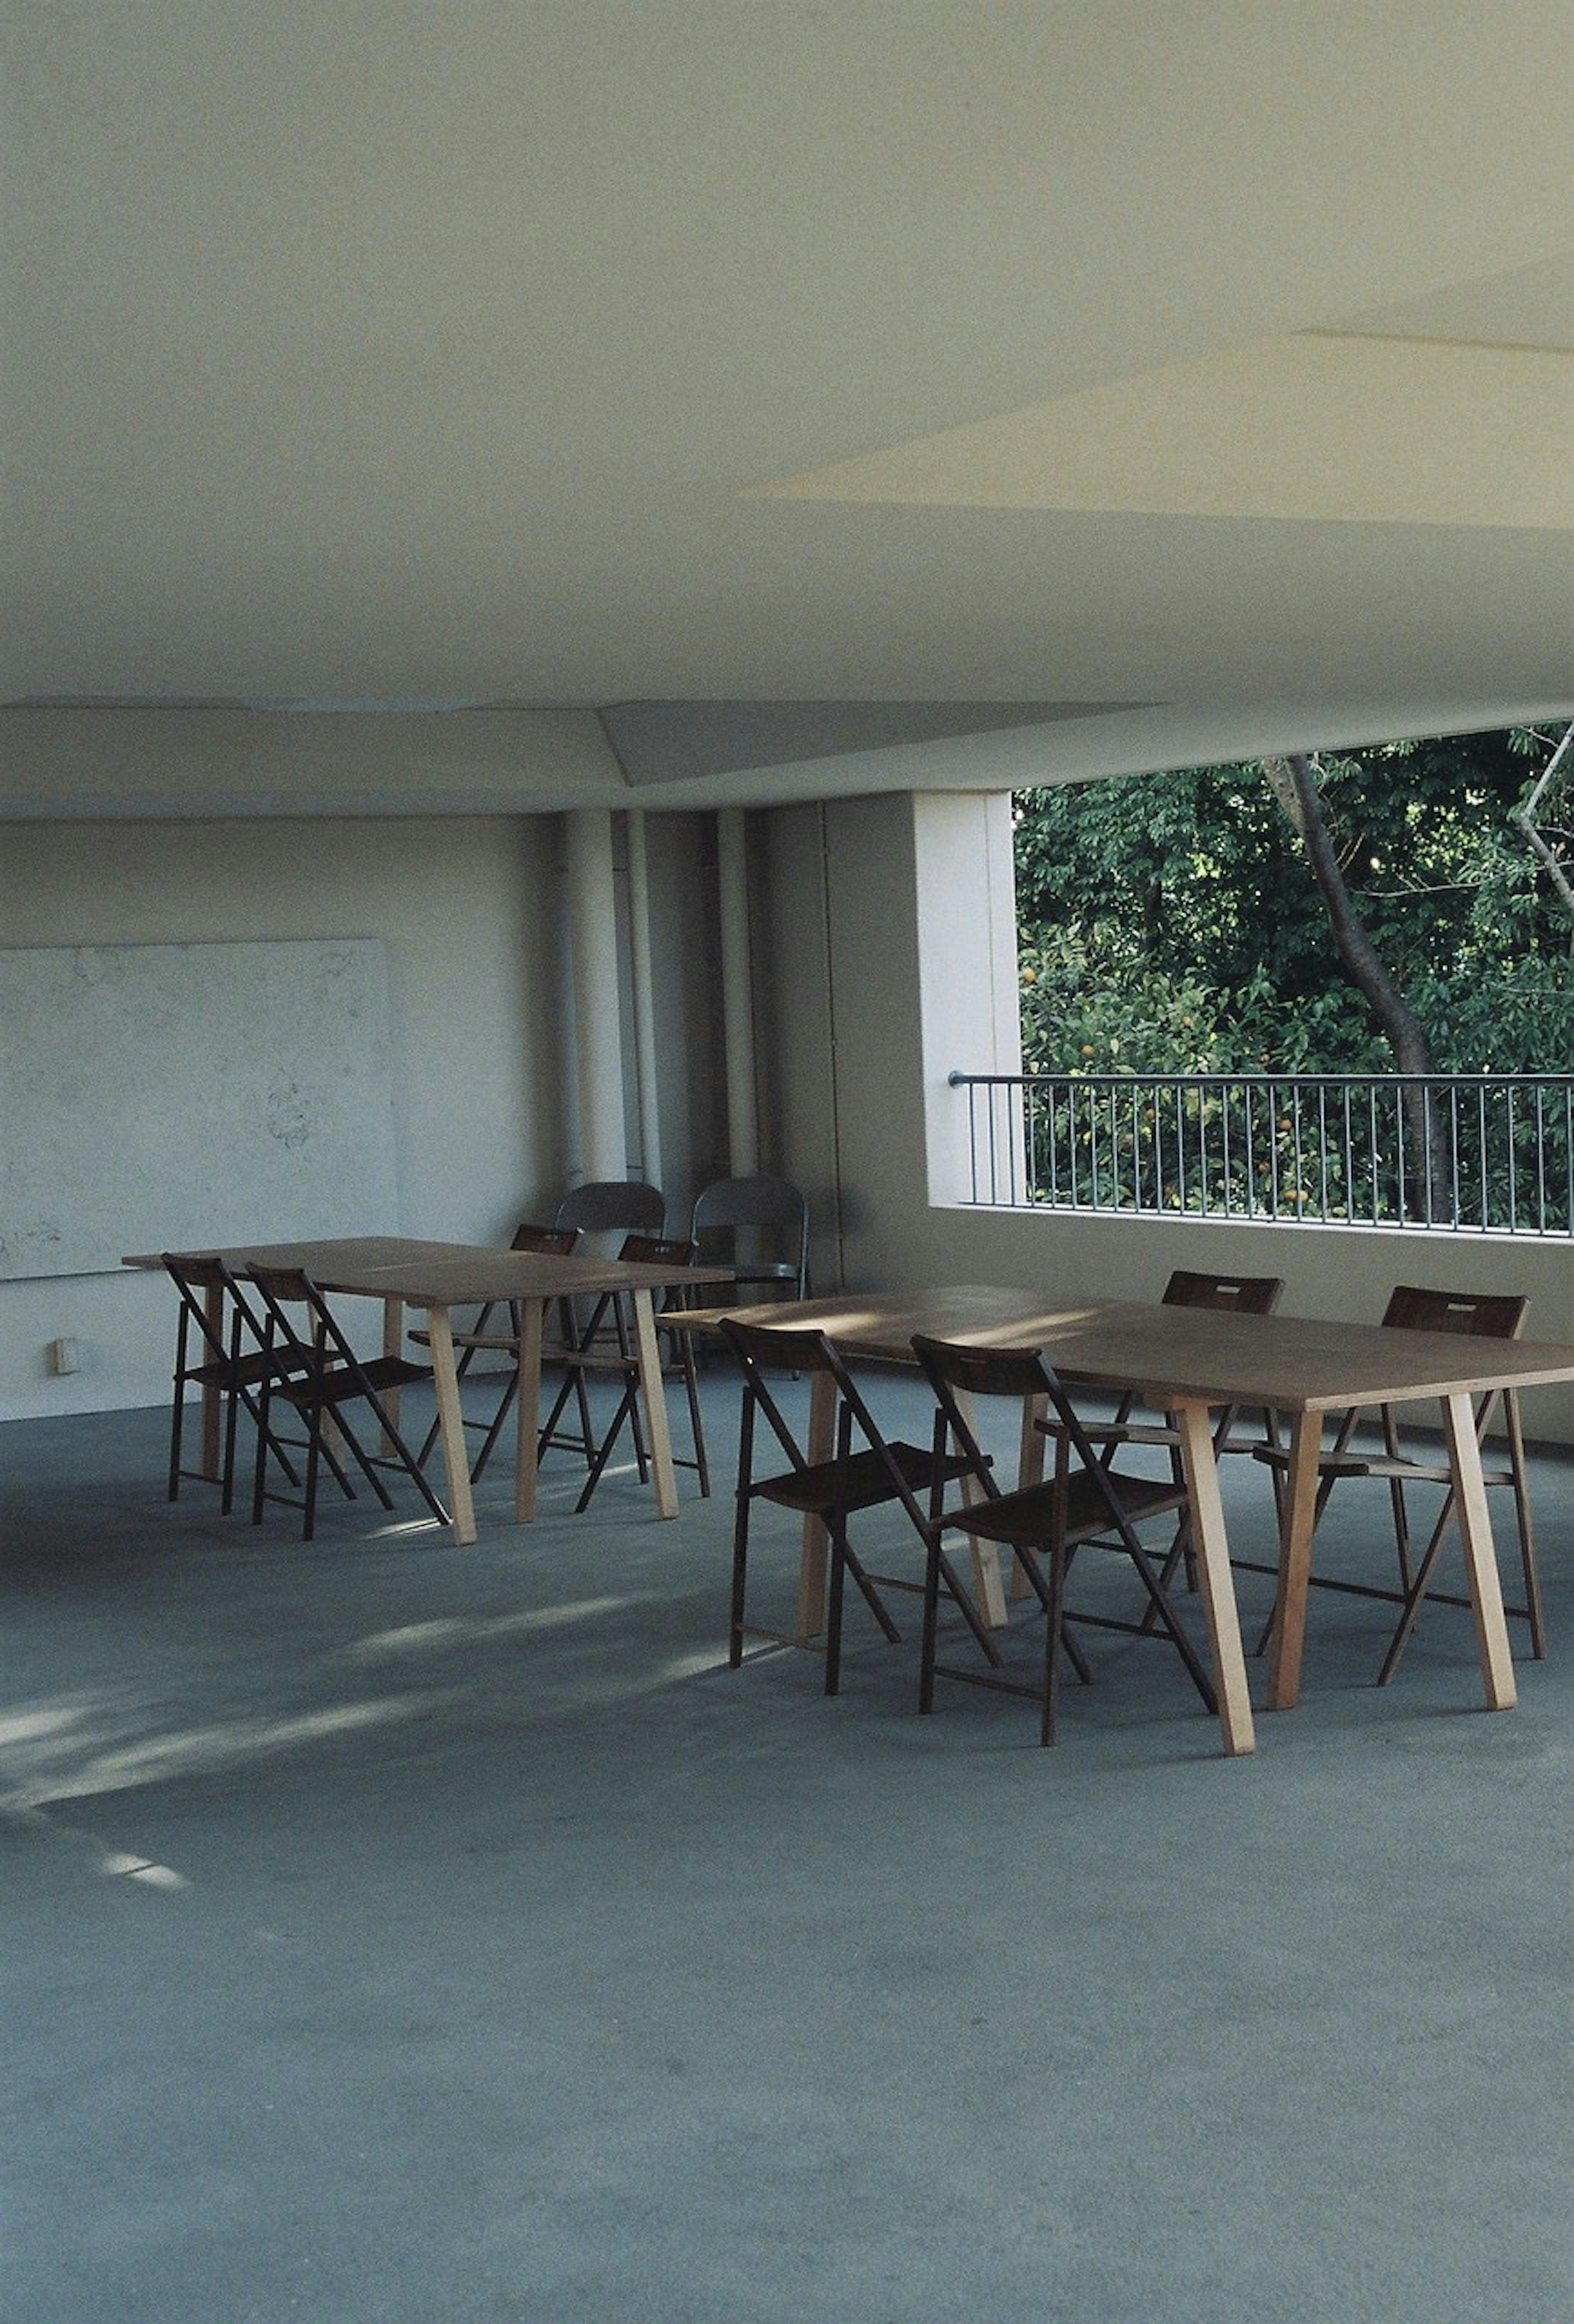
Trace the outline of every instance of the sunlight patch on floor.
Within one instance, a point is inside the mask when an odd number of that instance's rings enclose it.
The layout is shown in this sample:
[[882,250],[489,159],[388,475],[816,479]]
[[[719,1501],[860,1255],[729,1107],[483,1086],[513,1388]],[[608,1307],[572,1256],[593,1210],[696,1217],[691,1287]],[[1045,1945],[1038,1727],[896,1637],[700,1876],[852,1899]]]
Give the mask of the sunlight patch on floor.
[[217,1773],[270,1754],[341,1735],[412,1720],[451,1700],[446,1693],[426,1692],[342,1704],[294,1717],[242,1719],[223,1724],[159,1734],[114,1748],[103,1738],[76,1737],[90,1756],[50,1768],[41,1766],[5,1795],[4,1805],[18,1811],[46,1803],[134,1788],[187,1775]]
[[367,1636],[344,1649],[346,1659],[365,1662],[408,1654],[446,1651],[455,1646],[563,1628],[577,1622],[603,1618],[641,1602],[641,1593],[600,1597],[491,1617],[451,1617],[424,1621]]

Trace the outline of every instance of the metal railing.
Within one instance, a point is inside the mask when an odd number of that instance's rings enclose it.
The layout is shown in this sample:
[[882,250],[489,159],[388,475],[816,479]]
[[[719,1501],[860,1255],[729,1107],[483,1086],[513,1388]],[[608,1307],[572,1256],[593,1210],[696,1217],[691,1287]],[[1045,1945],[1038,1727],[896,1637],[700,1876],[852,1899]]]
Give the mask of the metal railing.
[[952,1085],[967,1094],[971,1202],[979,1204],[1550,1237],[1574,1234],[1574,1074],[1429,1076],[1046,1074],[1008,1076],[951,1074]]

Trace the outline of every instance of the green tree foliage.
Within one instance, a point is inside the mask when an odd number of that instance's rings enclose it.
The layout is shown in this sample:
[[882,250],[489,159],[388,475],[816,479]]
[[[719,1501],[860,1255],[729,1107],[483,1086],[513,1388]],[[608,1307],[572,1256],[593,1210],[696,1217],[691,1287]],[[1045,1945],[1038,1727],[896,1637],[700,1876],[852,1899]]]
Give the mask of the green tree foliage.
[[[1030,1071],[1385,1072],[1394,1062],[1362,1000],[1345,980],[1302,846],[1255,763],[1036,789],[1017,795],[1017,850],[1025,1050]],[[1323,798],[1348,886],[1390,973],[1422,1023],[1437,1070],[1496,1073],[1574,1070],[1574,971],[1569,919],[1510,816],[1550,758],[1552,737],[1520,730],[1379,745],[1317,761]]]

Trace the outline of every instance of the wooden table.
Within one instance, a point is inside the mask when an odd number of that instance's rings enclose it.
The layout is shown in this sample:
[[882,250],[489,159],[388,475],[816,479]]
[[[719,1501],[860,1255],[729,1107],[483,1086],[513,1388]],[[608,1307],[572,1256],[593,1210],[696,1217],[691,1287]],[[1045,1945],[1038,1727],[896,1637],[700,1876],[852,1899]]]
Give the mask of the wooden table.
[[[612,1259],[548,1256],[469,1245],[383,1236],[230,1247],[181,1257],[218,1257],[237,1276],[252,1266],[302,1270],[326,1292],[382,1300],[385,1352],[400,1351],[406,1306],[425,1311],[454,1538],[461,1545],[475,1541],[476,1528],[453,1342],[452,1309],[506,1301],[519,1308],[521,1324],[514,1516],[528,1523],[536,1514],[538,1406],[543,1322],[548,1307],[564,1297],[624,1292],[631,1295],[642,1402],[658,1515],[675,1517],[678,1505],[651,1294],[673,1284],[716,1285],[734,1279],[726,1267],[682,1270]],[[138,1254],[123,1262],[138,1268],[161,1266],[160,1254]]]
[[[821,1329],[846,1356],[910,1362],[913,1334],[1041,1348],[1055,1370],[1072,1382],[1115,1390],[1136,1387],[1155,1406],[1175,1413],[1192,1517],[1193,1540],[1227,1753],[1251,1752],[1256,1743],[1209,1408],[1229,1404],[1268,1406],[1290,1417],[1292,1435],[1267,1701],[1271,1710],[1289,1709],[1298,1699],[1322,1417],[1350,1406],[1438,1399],[1448,1443],[1486,1701],[1491,1709],[1511,1708],[1517,1697],[1471,1405],[1474,1393],[1574,1379],[1574,1347],[1303,1319],[1078,1298],[1053,1305],[1024,1293],[973,1285],[899,1294],[861,1294],[739,1311],[750,1323]],[[824,1600],[823,1548],[806,1540],[800,1618]],[[813,1458],[829,1452],[833,1419],[825,1384],[816,1379]]]

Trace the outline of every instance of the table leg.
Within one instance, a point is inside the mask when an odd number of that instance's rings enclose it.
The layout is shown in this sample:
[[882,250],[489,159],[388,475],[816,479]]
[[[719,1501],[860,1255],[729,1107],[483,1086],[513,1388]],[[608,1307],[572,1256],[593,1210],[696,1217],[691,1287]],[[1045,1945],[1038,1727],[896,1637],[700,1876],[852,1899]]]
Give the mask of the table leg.
[[[384,1298],[383,1306],[382,1351],[385,1358],[398,1358],[403,1353],[404,1303],[400,1296]],[[382,1400],[394,1425],[399,1426],[400,1409],[400,1388],[396,1385],[384,1391]],[[395,1450],[385,1434],[382,1439],[381,1449],[383,1454],[390,1454]]]
[[[823,1522],[811,1516],[805,1518],[802,1535],[798,1608],[798,1631],[805,1639],[819,1635],[824,1624],[829,1540]],[[813,1466],[834,1457],[838,1397],[834,1379],[826,1372],[812,1374],[810,1408],[805,1455]]]
[[548,1302],[542,1299],[521,1299],[518,1304],[520,1334],[517,1351],[515,1519],[519,1523],[531,1522],[536,1515],[538,1475],[538,1431],[540,1425],[540,1383],[545,1316]]
[[446,1306],[433,1306],[427,1311],[427,1323],[446,1483],[446,1496],[456,1545],[469,1545],[477,1538],[449,1312]]
[[1476,1432],[1472,1396],[1461,1392],[1443,1398],[1442,1413],[1465,1558],[1468,1582],[1487,1707],[1497,1711],[1514,1706],[1517,1697],[1498,1572]]
[[1278,1711],[1293,1707],[1298,1698],[1305,1627],[1312,1536],[1315,1524],[1322,1428],[1321,1415],[1300,1412],[1293,1422],[1288,1478],[1281,1519],[1280,1568],[1271,1635],[1268,1708]]
[[635,1288],[631,1296],[639,1363],[640,1397],[646,1422],[648,1447],[659,1517],[673,1519],[679,1511],[659,1350],[654,1323],[652,1294],[649,1287]]
[[[201,1440],[200,1465],[203,1477],[217,1482],[221,1474],[221,1390],[215,1385],[207,1385],[201,1389]],[[226,1296],[222,1282],[211,1281],[205,1287],[204,1303],[207,1317],[221,1348],[230,1346],[226,1330]]]
[[[1045,1471],[1046,1436],[1039,1423],[1047,1416],[1048,1399],[1043,1397],[1029,1397],[1023,1400],[1017,1489],[1025,1489],[1042,1482]],[[1008,1594],[1014,1598],[1031,1594],[1031,1585],[1019,1560],[1014,1560]]]
[[1186,1403],[1174,1406],[1181,1441],[1181,1452],[1189,1497],[1199,1585],[1205,1609],[1222,1739],[1227,1755],[1240,1756],[1255,1751],[1255,1735],[1209,1408],[1202,1404]]
[[[969,1539],[975,1604],[987,1627],[1007,1628],[1009,1617],[997,1544],[970,1535]],[[970,1476],[963,1480],[964,1505],[985,1499],[984,1489],[976,1477]],[[971,1397],[965,1390],[957,1392],[958,1406],[970,1427],[975,1426]]]

